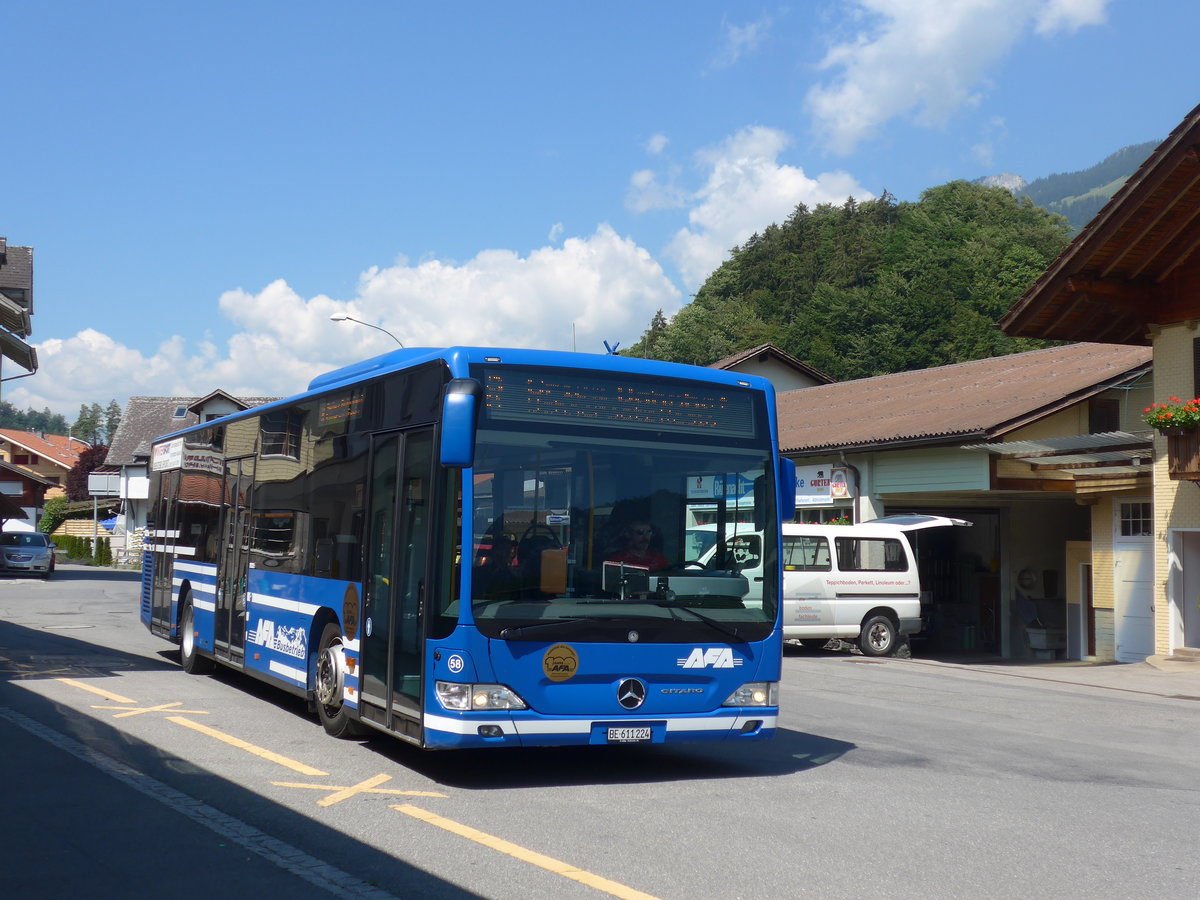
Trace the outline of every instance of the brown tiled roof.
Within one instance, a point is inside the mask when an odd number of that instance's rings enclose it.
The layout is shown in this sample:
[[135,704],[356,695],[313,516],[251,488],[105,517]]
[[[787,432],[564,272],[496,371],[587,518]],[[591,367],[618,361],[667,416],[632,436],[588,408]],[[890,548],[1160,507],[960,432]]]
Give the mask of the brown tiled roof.
[[768,343],[753,347],[712,363],[708,368],[727,370],[742,362],[758,357],[773,358],[795,369],[822,384],[832,383],[835,379],[772,344]]
[[22,447],[44,459],[62,466],[64,470],[70,470],[75,464],[81,451],[86,449],[87,445],[77,440],[72,440],[65,436],[0,428],[0,438]]
[[[121,422],[113,438],[106,460],[106,466],[117,467],[124,465],[133,465],[138,456],[149,456],[151,442],[157,437],[197,424],[199,419],[195,409],[199,400],[208,398],[190,397],[146,397],[130,397],[122,415]],[[275,398],[231,398],[247,408],[268,402]],[[185,411],[181,418],[174,418],[174,412],[180,408]]]
[[1148,368],[1153,354],[1148,347],[1082,343],[1030,352],[784,392],[777,396],[781,450],[798,453],[904,444],[953,444],[965,439],[991,439],[1135,376]]

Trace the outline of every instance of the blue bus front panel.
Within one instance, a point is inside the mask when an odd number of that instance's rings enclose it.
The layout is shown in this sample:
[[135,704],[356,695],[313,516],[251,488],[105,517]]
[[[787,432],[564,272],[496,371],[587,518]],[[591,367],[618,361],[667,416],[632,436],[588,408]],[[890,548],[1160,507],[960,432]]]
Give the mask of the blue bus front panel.
[[[570,745],[766,739],[774,735],[778,706],[724,706],[725,702],[743,685],[778,682],[781,663],[776,641],[729,645],[658,644],[650,645],[557,642],[491,641],[459,631],[460,641],[439,641],[428,656],[424,745],[431,748]],[[438,698],[437,682],[499,684],[513,690],[528,708],[478,712],[447,709]]]

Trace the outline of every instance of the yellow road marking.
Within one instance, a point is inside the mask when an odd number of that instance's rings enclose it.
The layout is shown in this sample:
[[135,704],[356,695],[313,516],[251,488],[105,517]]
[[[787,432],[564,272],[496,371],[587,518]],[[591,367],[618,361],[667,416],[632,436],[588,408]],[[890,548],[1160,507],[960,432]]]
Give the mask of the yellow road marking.
[[624,900],[658,900],[653,896],[578,868],[570,864],[552,858],[411,805],[391,805],[396,810],[505,854]]
[[326,776],[328,773],[288,758],[212,728],[205,726],[181,716],[168,716],[167,721],[186,727],[263,758],[305,775],[314,776]]
[[391,776],[381,774],[351,787],[287,782],[272,782],[273,785],[286,787],[334,792],[317,802],[319,806],[327,807],[350,797],[361,793],[380,794],[394,796],[409,796],[439,798],[446,798],[445,793],[378,788],[377,786],[389,780]]
[[152,712],[164,712],[169,711],[178,713],[197,714],[210,714],[206,711],[178,709],[182,705],[181,701],[150,707],[121,707],[98,705],[92,705],[92,709],[106,709],[110,710],[117,709],[122,711],[115,715],[114,718],[122,718]]
[[118,703],[131,704],[137,703],[136,701],[111,692],[106,691],[83,682],[68,678],[58,678],[57,681],[79,689],[90,692],[110,701]]

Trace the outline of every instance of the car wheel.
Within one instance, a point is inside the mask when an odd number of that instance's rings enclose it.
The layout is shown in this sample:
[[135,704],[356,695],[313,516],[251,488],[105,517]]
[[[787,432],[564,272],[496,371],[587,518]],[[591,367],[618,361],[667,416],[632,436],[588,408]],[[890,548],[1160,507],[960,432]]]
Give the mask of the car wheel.
[[315,702],[319,720],[327,733],[336,738],[350,738],[362,735],[365,730],[351,716],[344,703],[344,691],[345,663],[343,639],[340,627],[334,623],[328,623],[322,631],[316,663]]
[[878,614],[869,617],[863,624],[859,639],[859,647],[864,655],[876,657],[888,655],[895,652],[897,645],[897,632],[895,624],[887,615]]
[[212,671],[214,665],[210,659],[200,656],[196,648],[195,635],[194,612],[190,594],[186,594],[183,600],[184,607],[180,622],[181,665],[185,672],[194,675],[206,674]]

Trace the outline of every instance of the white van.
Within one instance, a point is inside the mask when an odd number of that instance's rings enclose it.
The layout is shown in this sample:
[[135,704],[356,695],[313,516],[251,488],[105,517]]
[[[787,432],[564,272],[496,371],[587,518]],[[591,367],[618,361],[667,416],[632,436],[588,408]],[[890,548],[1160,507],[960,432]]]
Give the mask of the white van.
[[[864,655],[882,656],[896,653],[902,637],[921,631],[921,588],[915,555],[906,533],[924,528],[972,525],[966,520],[926,515],[894,515],[851,526],[784,523],[781,531],[784,574],[783,639],[798,640],[807,645],[824,645],[829,639],[856,640]],[[735,558],[748,563],[738,569],[751,585],[747,603],[761,598],[762,571],[761,535],[749,532],[730,539]],[[705,562],[717,552],[714,546],[700,562]]]

